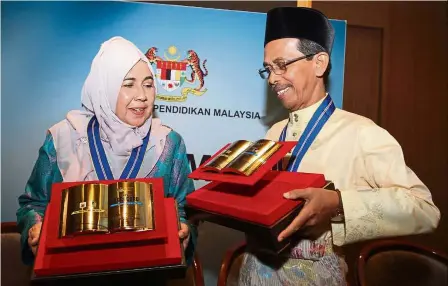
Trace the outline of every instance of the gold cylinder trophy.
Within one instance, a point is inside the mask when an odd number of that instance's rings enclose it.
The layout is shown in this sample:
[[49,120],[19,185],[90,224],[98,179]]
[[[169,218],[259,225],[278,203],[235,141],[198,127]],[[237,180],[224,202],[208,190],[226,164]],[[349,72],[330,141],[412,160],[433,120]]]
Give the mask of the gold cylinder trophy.
[[107,191],[107,185],[99,184],[83,184],[71,187],[64,190],[62,194],[62,203],[60,235],[61,237],[95,233],[104,233],[108,232],[108,209],[107,200],[108,196]]
[[85,234],[111,233],[123,231],[135,231],[150,230],[154,229],[153,198],[152,184],[140,182],[119,182],[112,184],[83,184],[65,189],[62,194],[62,201],[60,223],[60,237],[67,237]]
[[248,176],[255,172],[259,167],[265,163],[267,159],[277,151],[281,146],[274,141],[263,139],[261,139],[252,144],[233,161],[225,168],[228,170],[235,170]]
[[208,162],[204,168],[205,170],[209,169],[210,171],[221,170],[227,166],[230,163],[239,155],[243,152],[251,145],[252,145],[252,142],[245,140],[239,140],[235,142],[234,142],[217,156]]
[[109,185],[108,197],[109,205],[109,218],[108,220],[110,232],[150,230],[154,228],[153,211],[153,201],[152,184],[140,182],[120,182]]
[[238,174],[248,176],[252,175],[255,172],[276,152],[280,149],[282,145],[272,140],[261,139],[254,142],[252,142],[245,140],[239,140],[234,142],[224,149],[222,152],[199,168],[205,171],[220,173],[227,173]]

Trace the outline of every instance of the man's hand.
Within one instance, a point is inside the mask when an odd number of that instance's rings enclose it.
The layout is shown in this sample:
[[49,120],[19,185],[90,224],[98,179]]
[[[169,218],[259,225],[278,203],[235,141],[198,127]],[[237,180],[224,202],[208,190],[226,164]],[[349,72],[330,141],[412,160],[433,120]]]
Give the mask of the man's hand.
[[278,241],[281,241],[294,233],[303,227],[314,226],[330,220],[332,215],[336,212],[339,204],[339,198],[337,192],[330,190],[318,188],[306,188],[308,189],[294,190],[284,194],[285,198],[294,200],[297,199],[302,199],[306,201],[303,208],[289,226],[279,234]]
[[36,255],[37,248],[39,241],[40,234],[41,230],[42,224],[41,222],[38,222],[31,227],[28,232],[28,243],[34,255]]
[[181,223],[181,228],[179,231],[179,237],[181,240],[183,244],[184,249],[186,249],[188,245],[190,237],[190,233],[188,225],[184,223]]

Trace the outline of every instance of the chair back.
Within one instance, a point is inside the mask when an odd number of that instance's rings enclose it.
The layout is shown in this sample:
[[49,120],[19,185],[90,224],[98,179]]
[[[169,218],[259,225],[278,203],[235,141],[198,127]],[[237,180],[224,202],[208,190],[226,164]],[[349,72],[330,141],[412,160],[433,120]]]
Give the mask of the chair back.
[[377,241],[366,245],[361,251],[357,265],[357,282],[359,286],[394,286],[398,285],[415,286],[448,286],[448,259],[446,255],[436,251],[410,242],[388,240],[386,241]]
[[239,271],[242,264],[243,255],[246,249],[246,244],[247,243],[243,242],[227,250],[225,255],[221,263],[221,267],[218,278],[217,286],[237,285],[239,275]]
[[20,239],[21,237],[15,222],[2,222],[1,225],[1,286],[21,286],[30,285],[30,280],[32,271],[32,267],[24,264],[21,259],[21,248]]
[[184,278],[177,279],[173,279],[169,280],[166,284],[166,286],[205,286],[204,281],[202,265],[200,260],[199,257],[198,253],[196,253],[192,264],[187,270],[186,274]]

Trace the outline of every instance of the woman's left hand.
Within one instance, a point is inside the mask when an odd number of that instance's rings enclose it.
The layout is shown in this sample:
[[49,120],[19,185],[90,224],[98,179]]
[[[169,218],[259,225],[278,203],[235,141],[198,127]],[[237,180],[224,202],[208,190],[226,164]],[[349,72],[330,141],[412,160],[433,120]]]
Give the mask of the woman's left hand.
[[181,240],[183,244],[184,249],[186,249],[188,245],[190,237],[190,233],[188,225],[184,223],[181,223],[181,228],[179,231],[179,237]]

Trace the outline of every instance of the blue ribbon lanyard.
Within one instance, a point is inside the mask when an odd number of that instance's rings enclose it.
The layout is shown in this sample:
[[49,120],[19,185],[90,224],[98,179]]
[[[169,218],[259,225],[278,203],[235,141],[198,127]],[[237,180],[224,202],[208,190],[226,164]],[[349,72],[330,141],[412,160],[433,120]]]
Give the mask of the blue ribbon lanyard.
[[[322,101],[322,102],[318,108],[314,113],[311,119],[293,150],[286,169],[290,172],[297,172],[297,171],[304,156],[315,139],[323,127],[335,110],[335,106],[333,101],[329,95]],[[285,141],[288,123],[284,128],[280,136],[279,141]],[[282,170],[282,159],[277,163],[276,170]]]
[[[113,174],[110,168],[103,145],[100,138],[100,133],[98,120],[93,116],[88,125],[87,129],[90,153],[97,176],[99,180],[114,180]],[[150,134],[150,129],[148,133],[144,138],[142,145],[133,149],[129,159],[119,179],[135,179],[142,164],[148,143]]]

